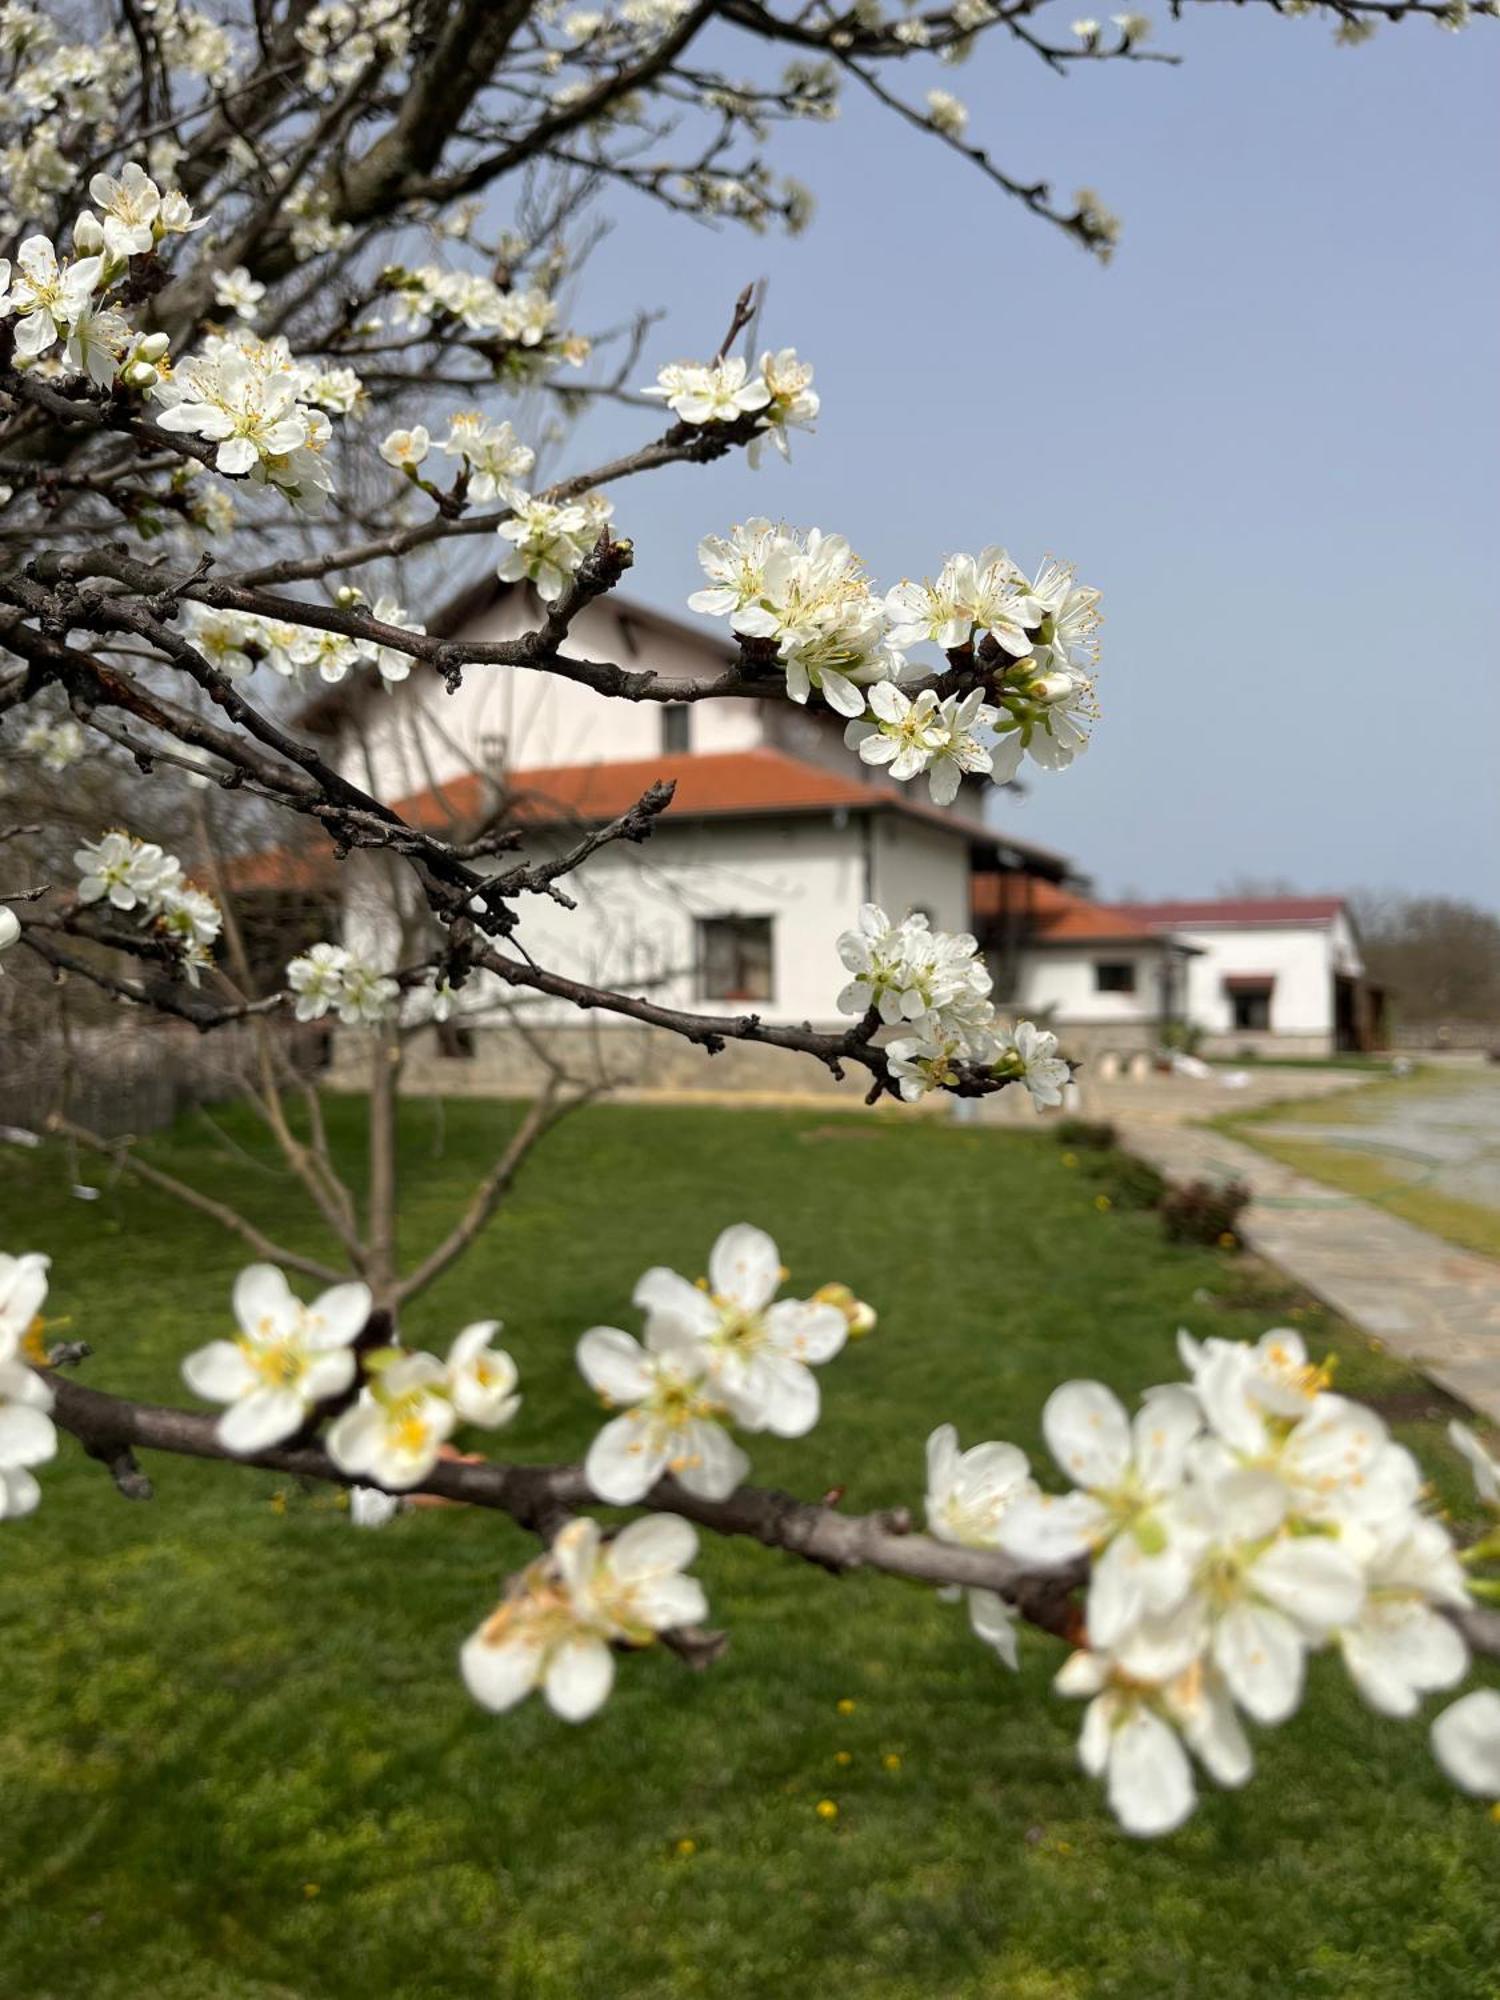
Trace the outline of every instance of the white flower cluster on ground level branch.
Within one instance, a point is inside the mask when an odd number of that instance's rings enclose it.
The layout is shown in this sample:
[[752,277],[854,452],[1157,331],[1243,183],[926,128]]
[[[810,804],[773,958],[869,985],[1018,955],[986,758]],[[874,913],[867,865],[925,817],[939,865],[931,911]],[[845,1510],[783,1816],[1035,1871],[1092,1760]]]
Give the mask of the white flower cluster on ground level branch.
[[[950,802],[965,771],[1012,779],[1026,754],[1044,768],[1064,768],[1084,748],[1096,706],[1091,675],[1097,663],[1098,590],[1078,585],[1072,568],[1049,558],[1030,581],[999,547],[948,558],[936,578],[902,583],[881,598],[844,538],[755,518],[698,546],[709,585],[688,598],[691,609],[728,618],[737,637],[773,652],[792,700],[805,703],[813,689],[850,722],[847,739],[868,763],[886,765],[899,780],[927,773],[934,799]],[[937,661],[911,660],[910,648],[931,644],[965,673],[966,685],[941,698],[933,688],[909,692],[910,683],[941,669]]]
[[[1189,1380],[1148,1391],[1133,1421],[1103,1384],[1067,1382],[1050,1397],[1042,1421],[1051,1452],[1074,1487],[1064,1494],[1044,1494],[1013,1447],[983,1445],[961,1456],[947,1427],[929,1442],[929,1519],[944,1538],[997,1548],[1034,1572],[1089,1559],[1084,1643],[1058,1673],[1058,1691],[1089,1700],[1079,1753],[1086,1770],[1105,1781],[1111,1806],[1128,1832],[1165,1834],[1189,1816],[1195,1803],[1192,1757],[1219,1785],[1240,1786],[1252,1775],[1252,1753],[1242,1716],[1267,1727],[1285,1721],[1300,1704],[1307,1655],[1336,1649],[1365,1702],[1387,1716],[1412,1715],[1426,1693],[1451,1686],[1466,1672],[1467,1648],[1449,1613],[1468,1601],[1465,1573],[1446,1529],[1423,1505],[1421,1471],[1373,1412],[1327,1390],[1328,1370],[1311,1366],[1297,1334],[1276,1329],[1254,1345],[1180,1337]],[[1500,1735],[1485,1730],[1488,1702],[1440,1718],[1433,1741],[1445,1768],[1477,1790],[1488,1768],[1500,1789]]]
[[38,1344],[40,1314],[48,1289],[48,1258],[33,1252],[19,1256],[0,1254],[0,1521],[31,1513],[39,1503],[40,1489],[32,1468],[50,1461],[56,1450],[56,1433],[50,1415],[53,1399],[49,1386],[30,1364],[42,1358]]
[[626,1407],[595,1437],[584,1466],[595,1495],[612,1504],[634,1504],[668,1472],[690,1491],[711,1499],[724,1499],[741,1483],[750,1466],[729,1427],[794,1439],[812,1430],[820,1413],[820,1392],[812,1369],[837,1355],[855,1324],[866,1332],[874,1317],[842,1287],[827,1287],[807,1300],[775,1298],[785,1275],[775,1242],[759,1228],[744,1223],[723,1231],[711,1249],[707,1279],[696,1285],[663,1266],[645,1272],[633,1298],[645,1316],[644,1345],[619,1328],[599,1326],[582,1335],[578,1348],[579,1370],[609,1408]]
[[838,996],[837,1006],[844,1014],[862,1016],[874,1008],[883,1023],[909,1031],[887,1044],[886,1053],[903,1098],[909,1102],[958,1082],[964,1066],[990,1071],[996,1078],[1021,1082],[1041,1109],[1058,1105],[1072,1072],[1058,1053],[1055,1035],[1023,1020],[1010,1029],[998,1019],[989,996],[992,982],[972,935],[932,932],[925,916],[915,913],[894,924],[876,904],[863,905],[857,925],[838,939],[839,956],[853,977]]

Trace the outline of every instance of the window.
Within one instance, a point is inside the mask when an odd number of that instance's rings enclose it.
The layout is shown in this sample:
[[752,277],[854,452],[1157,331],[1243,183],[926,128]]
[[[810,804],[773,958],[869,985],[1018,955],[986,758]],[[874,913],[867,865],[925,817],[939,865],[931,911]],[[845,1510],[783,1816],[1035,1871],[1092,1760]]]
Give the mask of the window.
[[769,1001],[773,996],[772,920],[768,917],[731,916],[700,920],[698,930],[700,993],[704,999],[739,1001]]
[[1247,1031],[1266,1031],[1270,1029],[1271,986],[1267,984],[1262,986],[1239,985],[1229,990],[1233,1029]]
[[1136,967],[1134,961],[1096,961],[1094,965],[1095,981],[1095,990],[1100,993],[1112,993],[1133,994],[1136,990]]
[[661,713],[661,749],[667,753],[687,753],[691,748],[690,707],[685,703],[673,703],[663,706]]
[[473,1060],[476,1052],[473,1027],[451,1020],[436,1024],[437,1051],[440,1058],[451,1060]]

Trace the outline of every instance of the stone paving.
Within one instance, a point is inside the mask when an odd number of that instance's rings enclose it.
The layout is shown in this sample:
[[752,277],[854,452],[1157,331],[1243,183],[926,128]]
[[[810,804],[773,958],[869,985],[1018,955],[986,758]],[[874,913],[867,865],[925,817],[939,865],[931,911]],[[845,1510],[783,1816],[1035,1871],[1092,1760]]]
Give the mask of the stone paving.
[[1117,1104],[1110,1109],[1126,1146],[1175,1179],[1237,1176],[1251,1187],[1254,1198],[1240,1227],[1247,1244],[1444,1389],[1495,1424],[1500,1424],[1500,1262],[1459,1249],[1387,1212],[1306,1177],[1217,1132],[1196,1129],[1154,1106],[1134,1111]]

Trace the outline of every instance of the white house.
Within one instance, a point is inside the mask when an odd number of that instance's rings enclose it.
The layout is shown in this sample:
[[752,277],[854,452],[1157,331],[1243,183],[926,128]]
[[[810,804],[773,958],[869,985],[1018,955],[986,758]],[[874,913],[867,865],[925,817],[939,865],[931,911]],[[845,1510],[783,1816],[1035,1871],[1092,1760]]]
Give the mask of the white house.
[[[335,737],[341,766],[415,822],[473,833],[499,819],[524,830],[526,858],[555,854],[625,811],[657,780],[670,780],[676,793],[645,843],[610,843],[564,883],[575,911],[539,895],[522,898],[516,943],[550,971],[702,1013],[754,1011],[769,1022],[846,1026],[834,1003],[847,978],[835,942],[869,900],[897,914],[920,909],[939,930],[970,928],[976,875],[1065,877],[1063,858],[1000,834],[984,820],[981,788],[967,785],[951,810],[932,806],[923,785],[898,785],[845,748],[842,720],[777,702],[727,696],[681,704],[616,700],[553,674],[476,664],[453,693],[422,669],[390,691],[368,682],[340,684],[302,714],[303,726]],[[613,595],[586,608],[570,631],[569,652],[698,679],[732,661],[717,637]],[[650,1081],[684,1087],[816,1088],[823,1074],[772,1051],[735,1045],[714,1059],[670,1037],[650,1037]],[[433,1085],[495,1089],[515,1079],[516,1037],[486,1034],[484,1025],[432,1037]],[[524,589],[488,582],[457,601],[433,628],[489,640],[534,628],[540,608]],[[596,1060],[604,1017],[544,998],[525,1002],[525,1022],[557,1048],[571,1037]],[[635,1073],[643,1062],[641,1032],[618,1024],[610,1064]]]
[[1204,1031],[1210,1051],[1320,1055],[1375,1046],[1384,1036],[1381,996],[1368,984],[1355,926],[1343,898],[1282,896],[1130,904],[1119,906],[1121,917],[1160,937],[1170,936],[1189,948],[1183,1006],[1184,1016]]
[[[303,711],[302,726],[331,738],[343,768],[414,821],[468,838],[498,822],[522,831],[526,858],[556,854],[631,807],[655,780],[670,780],[676,793],[646,842],[608,844],[564,884],[577,909],[534,895],[522,898],[516,942],[549,971],[702,1013],[755,1011],[769,1022],[840,1026],[835,998],[845,979],[835,942],[865,901],[980,935],[1003,1007],[1053,1025],[1077,1058],[1156,1048],[1165,1023],[1194,1024],[1211,1052],[1284,1051],[1317,1055],[1373,1042],[1380,1026],[1346,907],[1336,897],[1117,905],[1095,903],[1065,858],[1000,833],[985,817],[985,788],[966,784],[951,809],[932,807],[921,784],[899,786],[845,748],[840,719],[780,702],[728,696],[681,704],[614,700],[556,674],[474,664],[452,693],[421,667],[391,690],[368,680],[342,682]],[[803,1088],[827,1079],[770,1051],[735,1044],[713,1060],[691,1046],[539,996],[518,1004],[533,1041],[666,1087]],[[713,627],[686,625],[614,594],[584,609],[568,642],[577,657],[647,665],[660,676],[702,679],[734,661]],[[409,1072],[416,1087],[499,1090],[526,1080],[527,1038],[489,1031],[519,1017],[488,1014],[435,1033]],[[535,628],[541,609],[527,589],[484,579],[431,622],[436,631],[492,640]],[[269,899],[333,880],[321,847],[247,858],[243,885]],[[346,889],[345,925],[361,922]],[[468,999],[498,997],[475,982]],[[359,882],[359,856],[341,880]]]

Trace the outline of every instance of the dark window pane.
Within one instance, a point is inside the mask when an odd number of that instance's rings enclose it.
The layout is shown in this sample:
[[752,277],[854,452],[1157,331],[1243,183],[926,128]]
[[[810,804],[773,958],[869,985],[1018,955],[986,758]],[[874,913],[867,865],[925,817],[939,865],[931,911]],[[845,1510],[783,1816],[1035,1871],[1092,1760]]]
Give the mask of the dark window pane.
[[1094,967],[1097,992],[1135,993],[1136,988],[1136,969],[1133,961],[1116,962],[1096,961]]
[[769,1001],[774,995],[772,919],[763,917],[726,917],[699,920],[699,956],[701,991],[703,998],[739,1001]]
[[661,749],[667,753],[681,753],[689,751],[691,746],[690,707],[686,704],[670,704],[663,707],[661,714]]

